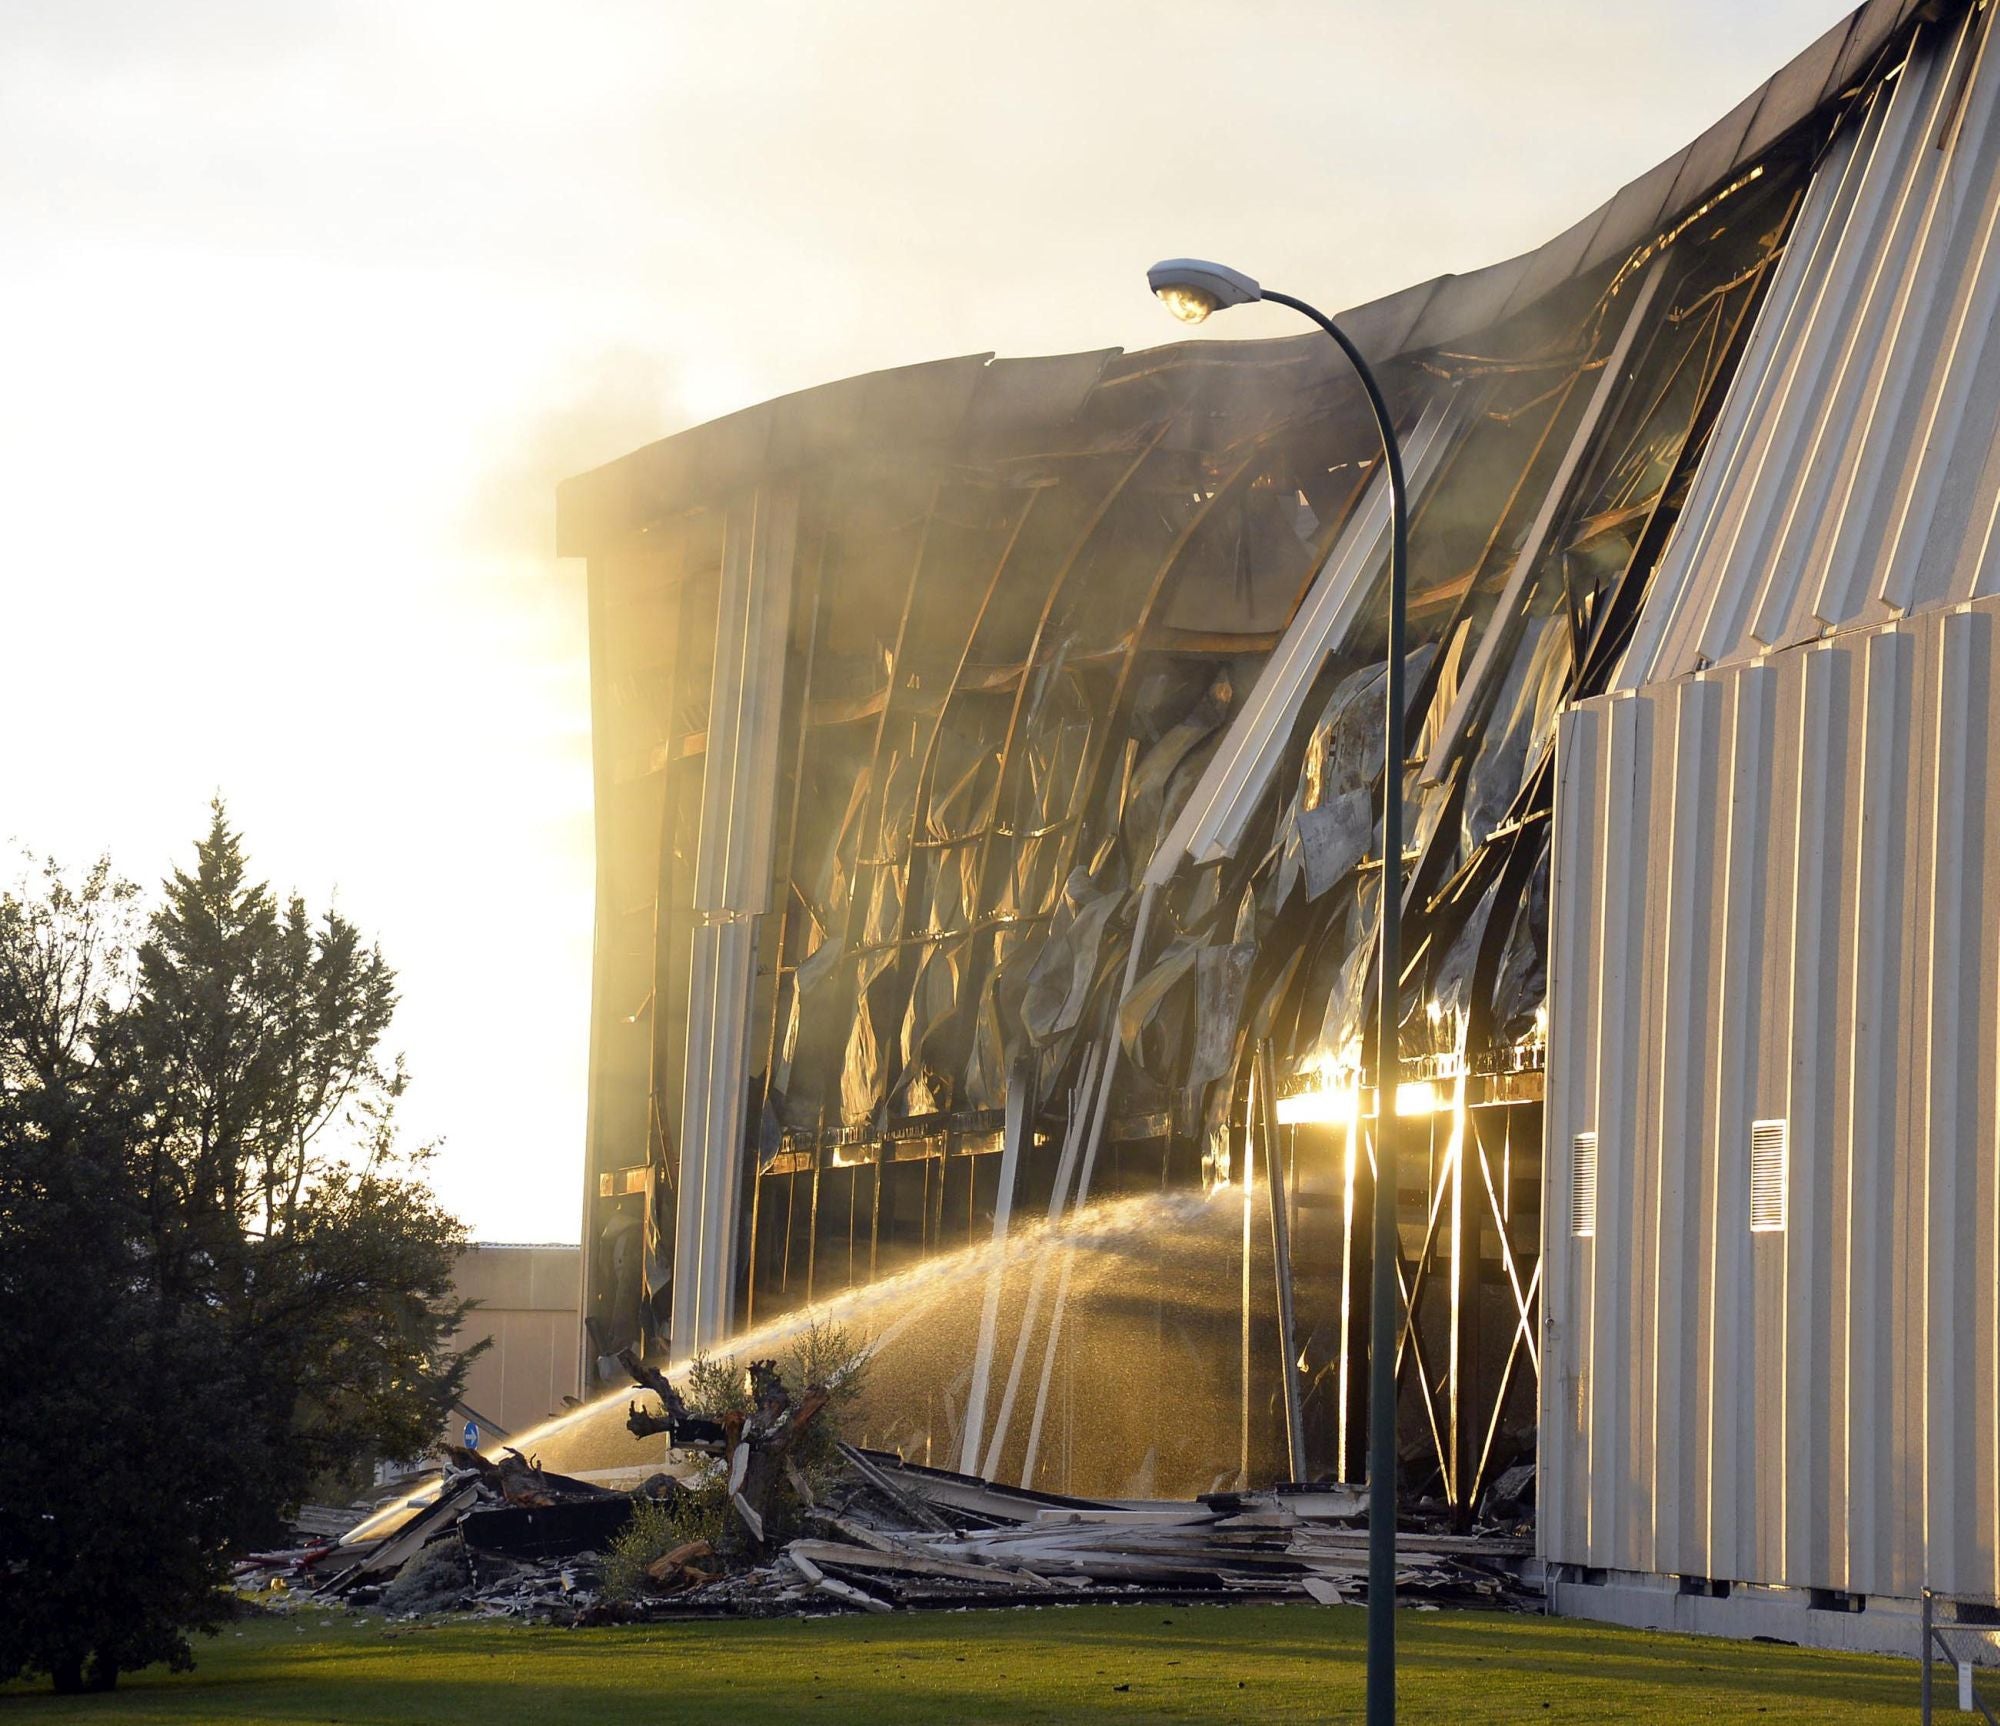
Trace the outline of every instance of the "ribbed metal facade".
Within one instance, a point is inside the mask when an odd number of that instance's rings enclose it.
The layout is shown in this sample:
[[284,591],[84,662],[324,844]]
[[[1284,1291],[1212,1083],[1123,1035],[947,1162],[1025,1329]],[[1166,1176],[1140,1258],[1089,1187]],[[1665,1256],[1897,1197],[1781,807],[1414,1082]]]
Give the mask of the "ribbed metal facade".
[[1837,140],[1820,167],[1613,693],[1577,706],[1560,722],[1553,858],[1540,1532],[1544,1555],[1572,1566],[1896,1596],[1933,1588],[1973,1599],[2000,1593],[2000,801],[1999,598],[1991,541],[2000,483],[2000,343],[1991,340],[2000,268],[1992,243],[2000,213],[2000,74],[1981,13],[1934,31]]
[[2000,308],[2000,56],[1989,47],[1989,9],[1926,31],[1900,75],[1882,84],[1838,134],[1819,167],[1618,681],[1627,690],[1715,665],[1736,663],[1840,629],[2000,590],[1992,543],[2000,486],[2000,341],[1995,328]]

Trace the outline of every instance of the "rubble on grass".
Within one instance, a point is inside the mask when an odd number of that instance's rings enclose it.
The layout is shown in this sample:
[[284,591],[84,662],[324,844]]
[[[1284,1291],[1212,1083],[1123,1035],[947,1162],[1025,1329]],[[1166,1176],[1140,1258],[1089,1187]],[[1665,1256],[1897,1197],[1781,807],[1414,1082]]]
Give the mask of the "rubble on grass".
[[[710,1539],[685,1540],[645,1566],[646,1583],[625,1600],[606,1594],[602,1546],[532,1558],[479,1545],[481,1477],[447,1476],[437,1500],[402,1530],[357,1556],[353,1547],[321,1591],[393,1611],[409,1592],[392,1590],[410,1565],[449,1539],[463,1552],[464,1586],[422,1595],[424,1609],[571,1623],[960,1607],[1158,1601],[1303,1599],[1329,1605],[1365,1601],[1368,1557],[1365,1499],[1355,1488],[1323,1487],[1212,1494],[1188,1503],[1111,1503],[1026,1491],[908,1463],[891,1454],[843,1447],[839,1476],[801,1512],[805,1531],[767,1549],[723,1559]],[[1398,1597],[1418,1605],[1539,1609],[1540,1595],[1523,1577],[1533,1543],[1518,1536],[1405,1527],[1398,1534]],[[587,1486],[603,1515],[620,1506],[629,1516],[635,1496]]]
[[[1096,1602],[1302,1599],[1337,1605],[1367,1598],[1368,1543],[1366,1495],[1352,1486],[1318,1485],[1208,1494],[1195,1501],[1102,1501],[1037,1492],[924,1466],[843,1442],[823,1417],[840,1395],[822,1383],[789,1384],[770,1360],[709,1373],[703,1410],[692,1409],[676,1384],[631,1355],[624,1365],[659,1406],[631,1405],[627,1424],[640,1436],[661,1435],[697,1468],[684,1480],[660,1472],[629,1493],[548,1471],[516,1449],[495,1458],[449,1446],[433,1497],[381,1539],[253,1555],[238,1572],[245,1585],[298,1587],[398,1615],[449,1611],[579,1624],[651,1619]],[[1540,1603],[1525,1577],[1533,1547],[1521,1521],[1533,1492],[1532,1470],[1504,1475],[1489,1500],[1487,1526],[1462,1534],[1443,1519],[1410,1519],[1398,1531],[1398,1597],[1412,1604],[1516,1608]]]

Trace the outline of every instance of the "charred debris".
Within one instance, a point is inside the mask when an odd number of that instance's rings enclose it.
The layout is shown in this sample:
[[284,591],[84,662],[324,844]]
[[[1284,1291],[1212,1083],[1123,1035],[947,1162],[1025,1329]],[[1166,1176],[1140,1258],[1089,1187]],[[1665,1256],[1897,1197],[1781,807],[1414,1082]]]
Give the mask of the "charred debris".
[[[1102,1501],[1013,1488],[843,1443],[823,1423],[831,1397],[825,1386],[789,1387],[772,1361],[750,1363],[746,1407],[694,1410],[678,1387],[633,1357],[627,1368],[652,1398],[632,1402],[627,1420],[635,1434],[666,1434],[688,1471],[657,1474],[626,1491],[549,1471],[515,1449],[495,1458],[447,1445],[436,1491],[401,1524],[372,1541],[340,1541],[326,1527],[296,1548],[250,1555],[237,1569],[238,1586],[294,1599],[315,1598],[406,1617],[445,1612],[582,1625],[640,1620],[963,1607],[1253,1599],[1351,1603],[1366,1599],[1367,1539],[1364,1494],[1338,1485],[1217,1493],[1189,1502]],[[1412,1604],[1540,1608],[1530,1570],[1531,1469],[1491,1493],[1481,1528],[1455,1534],[1441,1506],[1409,1520],[1399,1536],[1399,1592]]]

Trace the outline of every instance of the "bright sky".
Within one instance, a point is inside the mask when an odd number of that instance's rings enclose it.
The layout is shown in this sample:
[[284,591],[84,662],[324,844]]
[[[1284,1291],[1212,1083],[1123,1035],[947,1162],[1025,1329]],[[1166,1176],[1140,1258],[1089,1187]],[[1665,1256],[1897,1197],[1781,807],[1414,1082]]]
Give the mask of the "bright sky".
[[[1839,0],[1442,0],[1030,1],[1005,7],[739,0],[7,0],[0,13],[0,503],[7,645],[0,687],[0,836],[80,862],[100,850],[149,885],[184,855],[219,789],[273,884],[327,897],[380,939],[404,986],[395,1037],[415,1072],[405,1129],[445,1141],[436,1184],[481,1239],[577,1237],[592,896],[588,714],[580,569],[551,556],[553,482],[653,438],[778,393],[876,367],[986,349],[1017,355],[1173,339],[1141,273],[1159,255],[1213,255],[1333,307],[1537,245],[1699,132],[1846,10]],[[1221,334],[1289,332],[1276,308],[1249,308]]]

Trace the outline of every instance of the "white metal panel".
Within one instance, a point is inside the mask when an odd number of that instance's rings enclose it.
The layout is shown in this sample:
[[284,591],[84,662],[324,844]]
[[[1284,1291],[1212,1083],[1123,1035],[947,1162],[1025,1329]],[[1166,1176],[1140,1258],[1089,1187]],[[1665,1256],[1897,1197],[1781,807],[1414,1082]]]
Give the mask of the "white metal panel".
[[[1594,1131],[1595,1066],[1589,1052],[1594,1006],[1597,901],[1601,714],[1594,710],[1565,714],[1558,721],[1556,752],[1557,793],[1552,840],[1550,907],[1549,1064],[1545,1126],[1547,1144],[1572,1148],[1578,1135]],[[1545,1553],[1587,1551],[1588,1431],[1581,1414],[1582,1365],[1588,1346],[1594,1239],[1549,1226],[1549,1220],[1567,1215],[1568,1157],[1543,1156],[1543,1276],[1537,1512],[1537,1543]]]
[[1911,710],[1909,639],[1891,630],[1871,636],[1865,648],[1859,867],[1848,909],[1856,925],[1850,1084],[1846,1110],[1849,1268],[1845,1347],[1845,1386],[1847,1575],[1878,1579],[1872,1592],[1885,1592],[1894,1541],[1888,1514],[1899,1464],[1894,1352],[1894,1255],[1901,1100],[1897,1081],[1903,1049],[1903,969],[1908,831],[1907,797]]
[[1781,609],[1788,613],[1796,595],[1801,571],[1775,554],[1776,536],[1800,490],[1819,478],[1814,449],[1836,407],[1855,341],[1870,326],[1860,309],[1871,304],[1893,246],[1896,221],[1902,210],[1900,170],[1922,128],[1920,81],[1906,75],[1877,89],[1872,104],[1884,110],[1878,133],[1866,135],[1853,160],[1861,172],[1852,207],[1836,230],[1827,271],[1813,284],[1810,318],[1787,351],[1784,393],[1777,410],[1759,422],[1766,440],[1757,466],[1741,477],[1741,513],[1729,546],[1728,565],[1735,578],[1716,582],[1693,648],[1699,661],[1719,662],[1745,640],[1759,588],[1782,587]]
[[1851,653],[1845,646],[1816,649],[1794,656],[1802,673],[1801,695],[1790,721],[1795,729],[1796,791],[1793,801],[1792,920],[1788,931],[1791,1011],[1785,1063],[1784,1115],[1790,1124],[1787,1160],[1787,1230],[1785,1240],[1785,1574],[1831,1576],[1830,1427],[1835,1206],[1833,1144],[1838,1108],[1840,980],[1844,924],[1837,914],[1846,875],[1845,766],[1849,722]]
[[[1837,618],[1854,612],[1865,584],[1878,573],[1877,599],[1896,610],[1907,609],[1920,595],[1914,557],[1922,534],[1906,530],[1931,522],[1946,461],[1928,461],[1911,473],[1904,458],[1909,447],[1928,448],[1957,439],[1973,396],[1995,285],[2000,279],[1989,255],[1994,213],[2000,211],[2000,174],[1974,172],[1996,135],[1994,110],[2000,81],[1984,79],[1968,92],[1963,82],[1988,39],[1984,28],[1960,37],[1938,92],[1931,121],[1940,136],[1954,124],[1954,104],[1964,101],[1960,134],[1968,143],[1958,158],[1929,166],[1922,250],[1930,265],[1903,271],[1902,300],[1888,320],[1883,364],[1863,422],[1849,434],[1860,464],[1831,528],[1836,536],[1813,611],[1818,618]],[[1887,540],[1877,516],[1894,510]],[[1981,320],[1968,341],[1968,318]]]
[[747,505],[732,510],[726,522],[713,661],[714,679],[707,730],[701,825],[697,845],[693,901],[696,912],[718,915],[750,915],[768,908],[775,809],[773,799],[791,601],[799,494],[796,480],[764,486]]
[[1765,645],[1785,640],[1821,621],[1843,621],[1861,614],[1851,575],[1858,552],[1831,556],[1819,536],[1852,542],[1851,523],[1865,519],[1882,483],[1890,440],[1886,434],[1924,341],[1924,312],[1946,271],[1920,263],[1950,186],[1964,178],[1930,171],[1929,155],[1911,148],[1911,139],[1934,138],[1961,83],[1955,63],[1971,49],[1962,31],[1936,52],[1917,57],[1890,90],[1891,114],[1869,163],[1884,178],[1877,231],[1856,235],[1866,277],[1828,307],[1827,322],[1839,339],[1819,371],[1820,390],[1803,443],[1802,465],[1783,502],[1783,530],[1766,557],[1774,572],[1747,627],[1751,638]]
[[1924,28],[1901,75],[1881,85],[1821,162],[1653,585],[1653,593],[1618,677],[1628,690],[1897,615],[1938,609],[2000,586],[1991,538],[2000,510],[2000,256],[2000,55],[1988,50],[1991,8]]
[[1925,1145],[1923,1325],[1930,1362],[1924,1409],[1924,1521],[1942,1534],[1928,1568],[1933,1586],[1956,1590],[1978,1555],[1972,1519],[1938,1512],[1968,1503],[1975,1484],[1953,1435],[1977,1418],[1972,1344],[1979,1304],[1964,1297],[1975,1253],[1972,1196],[1977,1186],[1974,1130],[1978,1112],[1981,968],[1961,961],[1979,927],[1979,862],[1971,837],[1985,783],[1971,775],[1981,754],[1972,733],[1989,704],[1992,619],[1959,613],[1940,619],[1940,675],[1936,687],[1933,809],[1925,1063],[1913,1077]]
[[776,761],[790,615],[799,494],[796,481],[777,481],[731,509],[725,525],[694,881],[684,1085],[680,1124],[671,1349],[676,1358],[710,1346],[732,1327],[737,1213],[746,1130],[749,1016],[756,950],[756,918],[768,905],[775,810]]
[[1701,1071],[1710,1018],[1708,930],[1715,887],[1712,786],[1720,737],[1721,693],[1713,683],[1696,683],[1649,696],[1663,717],[1659,740],[1671,789],[1666,826],[1651,835],[1665,866],[1664,896],[1656,912],[1665,934],[1659,970],[1641,984],[1654,1006],[1659,1035],[1648,1056],[1658,1064],[1660,1098],[1654,1152],[1656,1285],[1653,1316],[1653,1564],[1658,1569],[1705,1574],[1705,1521],[1697,1518],[1706,1446],[1698,1441],[1697,1412],[1706,1396],[1706,1375],[1699,1370],[1705,1323],[1701,1165],[1688,1151],[1700,1134]]
[[[1796,785],[1801,772],[1796,714],[1803,692],[1804,654],[1779,657],[1742,679],[1746,696],[1758,694],[1759,770],[1754,807],[1739,818],[1753,843],[1754,890],[1760,897],[1743,935],[1756,967],[1753,1061],[1746,1063],[1744,1115],[1730,1124],[1742,1148],[1744,1183],[1734,1199],[1739,1248],[1745,1258],[1749,1359],[1741,1366],[1745,1388],[1739,1445],[1773,1461],[1754,1473],[1754,1491],[1742,1511],[1746,1533],[1754,1543],[1750,1566],[1757,1575],[1782,1571],[1790,1477],[1786,1464],[1790,1412],[1786,1397],[1788,1266],[1784,1240],[1761,1228],[1757,1211],[1759,1121],[1777,1121],[1788,1139],[1786,1054],[1792,1040],[1792,955],[1789,934],[1795,915]],[[1782,1184],[1776,1195],[1781,1216],[1786,1196]],[[1781,1179],[1788,1159],[1779,1158]]]
[[1676,756],[1657,739],[1661,727],[1673,727],[1679,691],[1642,698],[1652,736],[1638,858],[1641,876],[1633,891],[1643,894],[1642,928],[1632,957],[1637,1039],[1633,1071],[1634,1092],[1631,1183],[1633,1188],[1632,1283],[1640,1309],[1628,1330],[1623,1371],[1633,1412],[1625,1427],[1630,1483],[1622,1501],[1621,1549],[1638,1554],[1648,1569],[1657,1562],[1658,1499],[1653,1487],[1659,1473],[1660,1413],[1658,1406],[1660,1328],[1655,1313],[1647,1310],[1662,1282],[1662,1207],[1670,1172],[1680,1166],[1677,1154],[1662,1167],[1661,1124],[1663,1113],[1679,1099],[1668,1087],[1685,1084],[1685,1073],[1670,1075],[1665,1032],[1666,1004],[1661,994],[1638,986],[1644,977],[1664,974],[1673,952],[1668,907],[1673,886],[1673,853],[1658,837],[1673,833]]
[[[1246,822],[1257,807],[1306,696],[1328,655],[1338,651],[1386,573],[1389,515],[1388,486],[1378,471],[1239,710],[1166,836],[1159,841],[1143,877],[1148,886],[1166,885],[1186,858],[1203,864],[1233,854]],[[1406,485],[1413,509],[1440,465],[1464,418],[1464,402],[1457,395],[1431,402],[1404,444]]]
[[[1633,1265],[1637,1235],[1635,1166],[1639,991],[1637,973],[1646,861],[1643,825],[1648,810],[1652,713],[1649,704],[1627,701],[1612,703],[1606,715],[1607,753],[1600,822],[1603,840],[1598,856],[1598,956],[1591,1052],[1596,1062],[1594,1125],[1598,1140],[1596,1233],[1592,1245],[1594,1324],[1623,1339],[1634,1329]],[[1632,1490],[1630,1424],[1635,1416],[1630,1349],[1608,1350],[1585,1378],[1592,1458],[1589,1483],[1592,1563],[1604,1564],[1631,1534],[1626,1524],[1638,1495]]]
[[[2000,800],[1992,782],[2000,728],[2000,597],[1879,626],[1625,697],[1593,698],[1561,719],[1556,798],[1547,1121],[1551,1219],[1566,1215],[1567,1146],[1577,1131],[1598,1131],[1598,1221],[1591,1240],[1548,1229],[1542,1551],[1557,1562],[1896,1596],[1929,1584],[1975,1598],[2000,1593],[2000,1113],[1993,1096],[2000,1021]],[[1753,1229],[1757,1124],[1781,1120],[1783,1229]]]
[[[1838,134],[1814,177],[1698,470],[1689,497],[1664,549],[1643,616],[1621,669],[1619,687],[1633,688],[1658,679],[1660,666],[1684,662],[1722,596],[1721,572],[1731,569],[1739,523],[1781,427],[1799,356],[1809,338],[1826,278],[1834,267],[1864,177],[1869,145],[1881,122],[1881,109],[1872,107],[1860,126]],[[1755,573],[1738,571],[1739,585]]]

